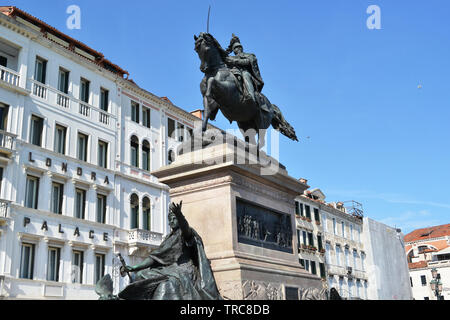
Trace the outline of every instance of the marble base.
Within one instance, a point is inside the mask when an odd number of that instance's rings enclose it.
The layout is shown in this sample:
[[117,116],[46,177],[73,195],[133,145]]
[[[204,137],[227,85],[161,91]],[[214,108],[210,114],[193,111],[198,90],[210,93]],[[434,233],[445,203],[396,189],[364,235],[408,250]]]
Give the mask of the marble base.
[[[233,141],[218,144],[212,144],[194,151],[180,154],[173,163],[152,173],[163,183],[167,184],[170,188],[171,201],[178,202],[183,201],[182,210],[189,223],[202,237],[207,255],[210,261],[219,290],[225,299],[278,299],[295,298],[295,291],[299,289],[315,288],[322,289],[322,282],[320,278],[304,270],[299,263],[297,250],[298,246],[295,228],[295,214],[294,199],[306,189],[307,185],[289,176],[283,166],[273,166],[269,174],[265,174],[267,159],[272,164],[277,163],[274,158],[267,157],[262,165],[257,156],[243,153]],[[285,214],[292,227],[292,243],[290,253],[238,241],[238,223],[236,205],[238,201],[245,201],[276,213]]]

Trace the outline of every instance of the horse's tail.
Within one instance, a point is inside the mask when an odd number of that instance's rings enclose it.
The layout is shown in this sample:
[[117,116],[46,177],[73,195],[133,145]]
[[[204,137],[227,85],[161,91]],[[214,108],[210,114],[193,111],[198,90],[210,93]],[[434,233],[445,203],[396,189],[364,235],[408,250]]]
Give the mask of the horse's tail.
[[272,104],[272,106],[274,113],[271,124],[272,124],[272,127],[287,137],[294,141],[298,141],[294,128],[285,120],[279,108],[274,104]]

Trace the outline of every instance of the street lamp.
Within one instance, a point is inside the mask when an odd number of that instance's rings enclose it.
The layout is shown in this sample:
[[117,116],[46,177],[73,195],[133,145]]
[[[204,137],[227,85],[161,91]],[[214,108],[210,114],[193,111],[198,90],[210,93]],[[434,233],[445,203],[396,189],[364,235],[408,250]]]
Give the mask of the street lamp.
[[443,287],[442,286],[442,282],[437,277],[437,269],[433,267],[431,271],[433,280],[432,279],[430,283],[432,291],[434,291],[438,301],[440,298],[440,296],[442,292]]

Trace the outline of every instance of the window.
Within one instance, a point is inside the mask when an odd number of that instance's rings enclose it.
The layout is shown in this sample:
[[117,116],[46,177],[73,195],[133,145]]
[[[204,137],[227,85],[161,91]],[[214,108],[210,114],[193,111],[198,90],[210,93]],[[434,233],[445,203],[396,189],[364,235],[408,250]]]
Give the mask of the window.
[[304,207],[303,203],[300,203],[300,215],[303,216],[304,216]]
[[365,254],[363,253],[361,253],[361,270],[364,271],[365,271]]
[[54,182],[52,183],[51,200],[51,212],[58,214],[62,214],[63,191],[63,184],[62,184]]
[[137,123],[139,123],[139,104],[133,101],[131,101],[131,120]]
[[360,280],[356,280],[356,297],[360,297],[360,290],[361,284]]
[[0,66],[7,67],[7,58],[3,56],[0,56]]
[[317,235],[318,246],[318,250],[321,251],[323,248],[322,240],[322,236],[321,235]]
[[66,132],[66,128],[62,126],[58,125],[56,125],[55,128],[55,134],[54,147],[54,151],[61,154],[65,154],[65,150]]
[[356,250],[353,250],[353,264],[355,269],[358,269],[357,263],[358,255]]
[[325,278],[326,277],[325,268],[325,264],[323,263],[319,263],[320,275],[321,278]]
[[307,218],[311,219],[311,214],[310,207],[309,205],[305,205],[306,215]]
[[103,88],[101,88],[100,91],[100,109],[106,112],[108,112],[109,98],[109,91]]
[[142,169],[145,170],[150,171],[150,145],[148,141],[144,140],[142,146]]
[[69,71],[62,69],[64,68],[59,68],[58,77],[58,90],[63,93],[66,94],[68,94],[69,82]]
[[330,254],[331,247],[329,243],[326,243],[325,246],[326,247],[325,254],[326,263],[331,265]]
[[72,283],[83,283],[83,271],[84,255],[82,251],[75,251],[75,249],[72,253],[72,272],[71,277]]
[[30,142],[31,143],[37,146],[41,146],[42,140],[43,123],[43,119],[39,117],[33,115],[31,118]]
[[98,166],[105,168],[107,168],[107,159],[108,143],[100,140],[98,142]]
[[89,94],[90,96],[89,89],[90,83],[88,80],[81,78],[80,81],[80,100],[86,103],[89,103]]
[[191,139],[193,138],[193,129],[188,127],[187,128],[188,134]]
[[426,286],[427,284],[426,277],[427,276],[423,275],[421,277],[421,282],[422,286]]
[[95,283],[96,283],[103,278],[104,274],[105,264],[105,255],[103,254],[95,254]]
[[151,112],[152,111],[148,108],[143,107],[142,109],[143,121],[143,126],[144,126],[148,128],[152,127],[151,126],[150,118]]
[[316,262],[315,261],[311,261],[311,273],[315,275],[317,274],[316,266]]
[[50,281],[59,281],[59,274],[60,254],[60,249],[58,248],[49,247],[48,252],[47,273],[47,280]]
[[348,282],[348,297],[351,298],[353,297],[353,281],[349,279]]
[[7,131],[7,124],[8,120],[9,106],[4,104],[0,103],[0,130]]
[[106,195],[98,194],[97,193],[97,198],[96,217],[96,222],[101,223],[106,223],[106,202],[107,198]]
[[310,269],[310,261],[309,260],[305,260],[305,266],[304,266],[306,271],[309,271]]
[[46,78],[46,71],[47,61],[39,57],[36,57],[35,68],[35,74],[34,76],[36,81],[41,82],[39,83],[45,84]]
[[173,150],[172,149],[168,151],[168,164],[170,164],[175,161],[175,154]]
[[137,195],[136,194],[132,194],[131,197],[131,222],[130,229],[137,229],[139,226],[139,199]]
[[168,137],[173,138],[175,138],[175,120],[174,120],[170,118],[168,118]]
[[177,131],[178,141],[183,142],[184,140],[184,125],[180,123],[177,123]]
[[313,233],[309,232],[308,233],[308,241],[309,245],[314,246],[314,242]]
[[131,157],[131,165],[135,167],[139,167],[139,141],[137,137],[136,136],[132,136],[130,141],[130,145],[131,151],[130,149]]
[[78,159],[83,161],[87,161],[87,156],[88,136],[84,134],[80,133],[78,133],[78,150],[77,157]]
[[353,224],[350,224],[350,236],[351,240],[354,240],[353,233]]
[[20,278],[29,279],[33,279],[34,259],[34,244],[22,243],[21,250],[20,274],[19,276]]
[[344,279],[340,277],[339,280],[339,294],[342,298],[343,296],[343,285]]
[[39,178],[32,176],[28,175],[27,177],[26,190],[25,195],[26,193],[25,206],[29,208],[37,209],[38,203],[38,196],[39,182]]
[[295,213],[296,215],[300,215],[300,203],[297,201],[295,201]]
[[328,230],[327,221],[326,214],[324,213],[322,213],[322,222],[324,231],[327,232]]
[[361,242],[361,230],[359,226],[357,227],[358,241],[359,242]]
[[299,262],[302,267],[305,268],[305,260],[303,259],[299,259]]
[[337,233],[337,228],[336,219],[334,218],[332,219],[333,223],[333,231],[336,236]]
[[336,263],[339,267],[341,264],[341,250],[340,246],[336,245]]
[[319,210],[320,209],[314,208],[314,213],[315,221],[321,222],[320,221]]
[[82,219],[86,218],[85,217],[85,209],[86,195],[86,191],[82,189],[76,188],[75,197],[75,218]]
[[151,230],[151,205],[150,200],[148,197],[144,197],[143,200],[143,229],[146,230]]
[[307,233],[306,231],[302,231],[303,239],[303,243],[306,247],[307,243]]
[[349,259],[349,251],[346,247],[345,249],[345,259],[346,267],[349,267],[350,266]]
[[412,277],[410,277],[410,286],[413,287],[413,284]]
[[343,220],[341,223],[341,228],[342,226],[341,230],[342,228],[342,237],[346,238],[345,237],[345,223]]

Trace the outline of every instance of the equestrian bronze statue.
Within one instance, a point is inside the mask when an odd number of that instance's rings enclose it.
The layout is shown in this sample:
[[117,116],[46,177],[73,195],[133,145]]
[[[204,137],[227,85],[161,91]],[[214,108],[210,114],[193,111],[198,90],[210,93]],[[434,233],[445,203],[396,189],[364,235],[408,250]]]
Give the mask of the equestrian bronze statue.
[[[258,147],[264,146],[264,132],[270,125],[287,137],[293,140],[298,141],[294,128],[285,120],[279,108],[270,102],[261,91],[264,85],[257,62],[256,55],[249,53],[245,53],[238,37],[233,34],[228,50],[224,50],[218,42],[211,34],[202,32],[198,37],[194,35],[195,43],[195,49],[201,61],[200,69],[205,75],[201,82],[200,87],[203,98],[204,112],[203,117],[202,130],[206,131],[208,120],[214,120],[219,109],[230,122],[236,121],[240,130],[246,133],[250,140],[250,144],[256,144],[255,135],[258,134]],[[230,52],[234,52],[234,56],[230,56]]]

